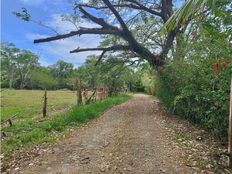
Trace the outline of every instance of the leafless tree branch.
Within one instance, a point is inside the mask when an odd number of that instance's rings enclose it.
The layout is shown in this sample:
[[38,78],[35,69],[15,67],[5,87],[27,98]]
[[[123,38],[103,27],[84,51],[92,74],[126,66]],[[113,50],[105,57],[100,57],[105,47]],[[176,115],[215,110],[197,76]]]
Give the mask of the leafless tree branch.
[[71,53],[75,53],[89,51],[106,51],[104,52],[109,51],[116,51],[125,50],[123,51],[127,50],[131,50],[131,47],[128,45],[114,45],[114,46],[103,48],[98,47],[100,48],[78,48],[71,51],[69,52]]
[[[143,5],[135,1],[133,1],[133,3],[117,4],[112,4],[113,7],[118,8],[129,8],[138,10],[142,10],[152,14],[154,15],[161,16],[161,13],[154,10],[150,8],[148,8],[145,6],[143,6]],[[94,9],[98,10],[102,9],[106,9],[109,7],[107,6],[94,6],[86,4],[80,4],[80,6]],[[136,4],[134,3],[136,2]]]
[[80,29],[76,31],[72,31],[66,34],[56,35],[56,36],[40,39],[38,39],[34,40],[34,43],[48,42],[58,40],[67,38],[78,35],[79,36],[83,34],[98,34],[102,35],[103,33],[103,35],[108,34],[121,35],[121,34],[120,30],[116,30],[100,28],[87,28],[81,27]]

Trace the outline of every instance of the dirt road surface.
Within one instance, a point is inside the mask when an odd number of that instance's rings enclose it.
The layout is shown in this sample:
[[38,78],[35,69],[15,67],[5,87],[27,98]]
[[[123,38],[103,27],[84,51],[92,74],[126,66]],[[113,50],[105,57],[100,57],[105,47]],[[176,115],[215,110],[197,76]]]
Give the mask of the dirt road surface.
[[47,152],[37,157],[30,161],[30,164],[25,165],[20,171],[16,171],[16,173],[31,174],[43,173],[46,174],[83,174],[88,173],[97,174],[101,173],[114,174],[122,173],[120,174],[190,174],[195,172],[189,167],[188,167],[182,162],[181,157],[182,150],[173,145],[167,135],[166,129],[162,126],[157,103],[149,96],[141,94],[137,94],[129,101],[123,104],[114,107],[106,112],[100,117],[87,125],[72,132],[70,136],[63,141],[59,143],[53,148],[53,152]]

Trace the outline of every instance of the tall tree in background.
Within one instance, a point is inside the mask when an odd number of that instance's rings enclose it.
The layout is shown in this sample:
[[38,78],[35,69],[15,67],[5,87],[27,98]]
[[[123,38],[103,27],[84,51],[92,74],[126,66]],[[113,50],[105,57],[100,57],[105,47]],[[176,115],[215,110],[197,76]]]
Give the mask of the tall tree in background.
[[66,61],[59,60],[58,62],[50,67],[51,71],[51,75],[52,74],[54,78],[56,78],[59,83],[59,88],[62,87],[62,88],[65,87],[68,82],[67,81],[68,79],[72,77],[73,73],[73,65],[70,63],[64,62]]
[[25,50],[24,50],[19,53],[18,52],[14,58],[14,61],[16,65],[17,69],[19,73],[20,81],[20,89],[22,89],[26,87],[26,84],[28,76],[30,72],[34,67],[39,66],[38,59],[39,59],[38,56],[29,51]]
[[49,68],[40,66],[42,67],[40,67],[34,68],[31,72],[28,81],[28,86],[33,89],[55,89],[55,88],[58,84],[57,80],[51,75],[50,70]]
[[[65,18],[76,26],[80,26],[76,23],[82,21],[94,23],[97,27],[88,28],[84,27],[78,27],[76,31],[72,31],[68,33],[58,35],[42,39],[38,39],[33,42],[37,43],[53,41],[86,34],[95,34],[103,36],[107,35],[116,38],[116,42],[112,43],[112,41],[108,46],[93,48],[77,48],[69,52],[74,53],[88,51],[100,51],[102,52],[99,58],[99,62],[107,52],[123,51],[131,53],[131,57],[138,57],[149,62],[153,66],[158,66],[163,65],[167,57],[169,51],[177,34],[182,31],[181,25],[178,25],[167,34],[163,36],[161,40],[157,40],[152,43],[158,47],[154,49],[147,47],[144,41],[151,41],[151,36],[158,36],[156,31],[147,36],[146,31],[155,28],[160,28],[172,16],[174,7],[173,0],[159,0],[155,1],[139,0],[89,0],[82,3],[78,1],[74,3],[74,13]],[[140,28],[140,30],[145,32],[143,40],[140,40],[136,35],[136,26],[144,26],[147,28]],[[25,21],[30,21],[30,16],[24,8],[23,14],[15,13],[17,17],[22,17]],[[150,22],[156,20],[156,23]]]
[[16,67],[16,63],[15,60],[16,56],[19,52],[19,49],[15,48],[14,44],[10,43],[1,43],[1,71],[5,71],[7,75],[7,79],[9,88],[12,89],[12,86],[14,78],[15,71]]

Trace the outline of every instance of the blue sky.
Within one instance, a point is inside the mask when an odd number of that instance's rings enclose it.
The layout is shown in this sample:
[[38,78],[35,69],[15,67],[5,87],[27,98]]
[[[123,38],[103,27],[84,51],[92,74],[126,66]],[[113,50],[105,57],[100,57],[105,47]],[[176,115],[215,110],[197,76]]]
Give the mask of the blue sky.
[[[52,31],[46,28],[40,26],[32,22],[25,22],[20,19],[15,17],[12,13],[14,11],[21,12],[21,8],[24,7],[28,10],[33,20],[39,21],[43,21],[43,23],[50,26],[55,29],[60,33],[64,33],[75,29],[73,25],[70,23],[63,21],[60,16],[63,14],[71,13],[72,9],[71,4],[66,0],[5,0],[1,0],[1,41],[14,43],[18,48],[30,50],[40,56],[40,63],[45,66],[50,65],[55,63],[61,59],[68,62],[73,63],[76,67],[82,65],[87,55],[95,54],[94,52],[90,52],[75,54],[70,54],[69,51],[78,47],[96,47],[101,39],[97,36],[84,36],[73,38],[47,43],[37,44],[33,44],[33,40],[37,38],[43,38],[43,37],[55,35]],[[87,23],[82,24],[82,26],[86,26],[93,25]]]

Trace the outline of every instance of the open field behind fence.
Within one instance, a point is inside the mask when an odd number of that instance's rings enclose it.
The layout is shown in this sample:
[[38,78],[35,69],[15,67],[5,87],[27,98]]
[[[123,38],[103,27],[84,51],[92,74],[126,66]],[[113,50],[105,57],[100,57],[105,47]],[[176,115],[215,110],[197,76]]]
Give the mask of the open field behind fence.
[[[25,119],[29,119],[38,117],[42,117],[43,101],[44,91],[40,90],[10,90],[6,89],[1,91],[1,123],[5,122],[8,118],[15,117],[11,120],[15,121],[21,121]],[[48,115],[61,110],[74,106],[76,103],[76,94],[74,91],[64,90],[57,90],[55,91],[48,91],[47,96],[47,111]]]

